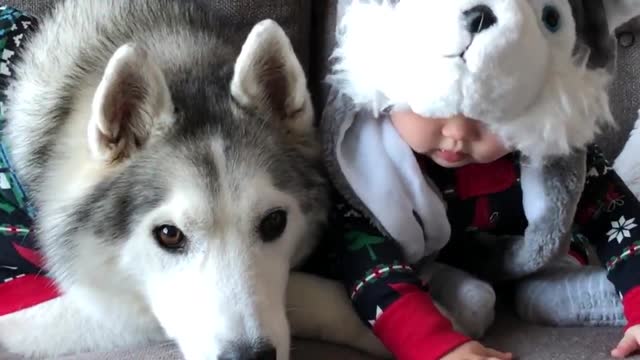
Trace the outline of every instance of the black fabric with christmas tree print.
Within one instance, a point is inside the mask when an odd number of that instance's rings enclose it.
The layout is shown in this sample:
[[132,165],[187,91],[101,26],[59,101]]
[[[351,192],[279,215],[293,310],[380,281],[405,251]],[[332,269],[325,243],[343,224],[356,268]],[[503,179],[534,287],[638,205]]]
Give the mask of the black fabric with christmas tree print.
[[423,285],[416,275],[412,266],[404,262],[401,248],[394,240],[382,237],[377,230],[361,213],[350,206],[338,193],[334,192],[332,197],[333,205],[330,217],[330,228],[325,240],[320,245],[306,264],[304,270],[343,281],[350,297],[354,301],[357,312],[363,322],[370,327],[376,316],[377,308],[384,309],[399,297],[398,293],[388,286],[389,283],[407,283],[422,289]]
[[640,285],[640,256],[640,229],[637,224],[640,219],[640,202],[613,169],[600,151],[595,148],[589,154],[589,161],[586,187],[579,205],[575,225],[575,239],[592,244],[595,248],[598,258],[607,268],[609,280],[613,283],[622,297],[631,290]]
[[332,230],[341,233],[331,238],[341,240],[336,243],[341,276],[349,292],[349,296],[356,304],[359,314],[369,327],[375,317],[377,308],[385,308],[399,297],[398,295],[387,283],[406,283],[422,288],[422,283],[417,277],[412,267],[407,263],[402,261],[403,255],[400,247],[394,240],[382,237],[374,226],[358,211],[352,208],[342,199],[336,197],[331,217]]
[[[470,339],[454,331],[451,322],[440,313],[433,303],[427,288],[418,277],[412,266],[405,262],[401,247],[392,239],[383,237],[364,215],[352,207],[335,191],[333,195],[329,229],[326,238],[308,262],[304,270],[336,279],[342,281],[358,315],[364,324],[369,327],[393,354],[395,358],[401,360],[424,359],[437,359]],[[397,324],[403,324],[403,329],[398,329]]]
[[[395,313],[409,313],[416,308],[394,306],[402,301],[408,292],[399,289],[420,289],[422,285],[411,267],[405,263],[399,245],[392,239],[384,238],[370,221],[336,193],[330,221],[330,234],[313,259],[310,270],[334,277],[343,281],[362,321],[369,326],[384,343],[384,336],[376,326],[392,307]],[[589,146],[587,164],[588,173],[584,193],[578,206],[571,245],[571,254],[584,263],[588,255],[586,243],[594,246],[598,256],[607,267],[609,279],[624,298],[625,314],[630,325],[640,324],[640,255],[640,228],[636,225],[640,215],[640,203],[612,169],[596,146]],[[454,238],[472,238],[463,234],[478,232],[486,232],[498,235],[522,235],[528,225],[522,204],[519,161],[517,154],[511,154],[490,164],[474,164],[455,169],[447,169],[440,167],[427,158],[418,157],[425,171],[438,187],[445,198]],[[443,250],[442,259],[461,256],[455,246],[448,246]],[[435,314],[423,315],[422,325],[429,323]],[[410,319],[418,321],[422,315],[415,313]],[[411,324],[416,331],[422,331],[425,327]],[[429,358],[424,351],[418,358]],[[421,292],[428,298],[428,294],[423,288]]]
[[[588,147],[587,160],[587,177],[584,190],[578,206],[573,228],[571,253],[584,263],[588,255],[588,243],[596,249],[596,255],[607,268],[608,277],[622,296],[640,284],[640,249],[640,230],[637,226],[637,221],[640,217],[640,202],[615,172],[596,145]],[[444,194],[448,205],[448,213],[455,239],[473,238],[463,234],[476,231],[481,231],[499,235],[522,235],[528,225],[522,204],[522,190],[519,180],[520,172],[517,156],[509,155],[491,164],[475,164],[456,169],[445,169],[428,160],[421,159],[425,170]],[[457,244],[445,247],[442,256],[450,263],[461,266],[454,259],[464,247],[463,240],[456,240]]]

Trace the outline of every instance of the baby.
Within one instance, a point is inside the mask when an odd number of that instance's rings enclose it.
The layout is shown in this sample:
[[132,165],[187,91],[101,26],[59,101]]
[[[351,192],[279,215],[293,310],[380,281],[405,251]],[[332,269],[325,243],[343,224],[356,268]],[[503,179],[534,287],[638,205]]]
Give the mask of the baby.
[[[480,247],[508,251],[501,259],[485,258],[473,251],[474,260],[504,266],[506,275],[519,278],[537,271],[563,253],[570,234],[575,240],[568,259],[583,263],[586,256],[581,242],[593,244],[607,269],[610,282],[600,288],[610,297],[621,293],[628,325],[624,340],[612,353],[623,357],[638,347],[634,337],[640,322],[635,310],[637,277],[635,220],[640,205],[595,147],[588,147],[600,125],[611,119],[606,88],[609,80],[608,65],[613,57],[607,42],[616,26],[640,11],[637,1],[524,0],[520,1],[446,1],[350,1],[340,24],[329,83],[335,88],[324,110],[322,125],[329,174],[337,190],[331,228],[339,274],[347,288],[359,317],[398,359],[510,358],[459,334],[433,302],[444,304],[446,313],[461,311],[469,323],[494,307],[495,293],[474,285],[473,296],[449,280],[454,292],[438,289],[446,276],[432,275],[427,293],[413,268],[424,256],[450,261]],[[521,315],[530,320],[554,323],[544,296],[523,296],[529,303]],[[597,310],[566,307],[563,315],[585,320]],[[551,288],[547,295],[570,299],[574,295]],[[616,313],[619,300],[606,302],[606,314]],[[603,271],[585,277],[585,281],[606,281]],[[504,241],[493,247],[484,245],[488,238]],[[578,197],[582,196],[575,221],[571,224]],[[521,286],[518,291],[527,295],[529,287]],[[466,311],[465,301],[478,311]],[[547,241],[557,244],[550,252]],[[457,325],[461,316],[452,315]]]
[[[316,252],[317,257],[311,261],[308,270],[342,280],[359,316],[398,360],[465,359],[472,357],[495,359],[510,359],[512,355],[488,348],[455,330],[452,323],[437,307],[412,264],[418,259],[409,259],[396,239],[405,236],[392,234],[381,224],[386,220],[373,214],[369,207],[362,202],[359,194],[360,182],[380,184],[416,180],[414,185],[396,184],[417,188],[419,181],[425,182],[420,169],[412,169],[416,159],[405,163],[407,174],[403,179],[387,179],[387,175],[393,174],[381,153],[376,153],[377,148],[385,147],[385,141],[405,141],[419,157],[430,158],[445,167],[458,167],[474,163],[490,163],[507,155],[510,151],[478,122],[459,117],[448,119],[422,119],[409,112],[393,112],[365,121],[354,121],[353,126],[363,125],[365,129],[354,130],[361,134],[360,139],[368,138],[371,144],[382,144],[365,151],[354,148],[339,152],[367,154],[356,163],[346,159],[339,170],[333,161],[328,161],[329,171],[336,186],[327,241],[320,243],[326,247]],[[442,199],[419,191],[410,200],[397,197],[395,192],[381,193],[367,199],[377,199],[385,204],[398,227],[408,233],[414,230],[410,221],[420,218],[424,226],[417,231],[426,233],[426,255],[433,254],[450,240],[451,233]],[[489,310],[493,308],[495,299],[492,289],[487,286],[475,295],[473,301],[483,303],[479,308]],[[347,180],[349,163],[363,166],[369,169],[367,178]],[[377,124],[400,135],[390,139],[370,128],[366,129],[368,124]],[[424,204],[412,204],[406,207],[406,201],[425,199]],[[331,134],[340,133],[324,128],[325,136]],[[328,267],[326,259],[327,252],[331,255]],[[330,112],[343,120],[342,114]],[[334,105],[342,100],[329,100]],[[344,141],[342,147],[353,146]],[[362,117],[371,115],[363,110]],[[324,122],[323,126],[339,122]],[[383,190],[388,186],[375,186]],[[415,207],[414,215],[408,214]],[[348,188],[353,191],[339,191]]]
[[[377,225],[379,221],[356,198],[347,201],[338,194],[332,220],[332,238],[338,246],[335,252],[339,260],[341,274],[359,316],[398,359],[465,359],[472,355],[481,358],[510,359],[512,354],[495,351],[456,332],[447,318],[436,308],[397,242]],[[522,235],[527,224],[522,205],[522,192],[520,187],[518,154],[510,149],[481,122],[461,116],[446,118],[424,118],[410,111],[392,109],[379,117],[382,127],[390,125],[399,138],[410,147],[425,178],[440,190],[447,204],[447,213],[454,238],[469,237],[478,231],[499,235]],[[640,258],[622,255],[640,236],[633,219],[640,217],[640,203],[610,167],[596,147],[590,146],[587,159],[589,172],[575,222],[575,239],[586,240],[595,247],[602,263],[607,265],[608,277],[622,297],[628,323],[623,339],[612,352],[612,356],[625,357],[640,348],[639,278],[635,274],[640,273]],[[577,264],[587,264],[586,248],[575,240],[567,257]],[[544,303],[546,299],[533,297],[539,308],[554,306],[557,302]],[[527,319],[540,322],[543,315],[535,313],[520,314]],[[585,309],[557,309],[569,316]],[[390,208],[394,207],[393,200],[380,193]],[[605,211],[593,210],[596,203],[603,204]],[[370,182],[381,172],[372,169]],[[612,229],[610,224],[621,222],[619,229]],[[558,292],[556,296],[580,296]],[[621,260],[613,265],[610,260],[615,257]],[[362,136],[371,136],[371,132],[364,131]],[[339,186],[345,183],[333,178]]]
[[[459,184],[446,183],[474,164],[488,164],[479,168],[485,172],[474,171],[476,183],[484,183],[483,179],[498,179],[502,177],[494,170],[505,169],[501,164],[512,163],[511,167],[516,173],[518,167],[510,150],[480,122],[460,116],[444,119],[425,118],[408,111],[391,112],[390,119],[399,135],[415,152],[417,157],[425,159],[425,171],[430,174],[437,185],[450,199],[448,214],[461,214],[469,201],[489,195],[490,208],[486,214],[505,214],[504,209],[512,211],[507,219],[488,219],[484,222],[478,220],[481,215],[476,213],[467,218],[473,218],[472,231],[485,231],[514,234],[514,229],[524,231],[523,222],[518,217],[524,218],[523,211],[513,207],[523,203],[517,196],[520,187],[517,183],[517,174],[511,178],[516,181],[500,190],[496,189],[491,193],[476,194],[463,198],[458,193],[457,200],[451,189],[461,188]],[[585,241],[594,247],[601,262],[607,269],[607,276],[623,300],[627,324],[624,337],[611,353],[616,357],[626,357],[640,348],[640,279],[640,258],[633,256],[640,234],[634,219],[640,218],[640,202],[608,164],[596,147],[592,145],[589,149],[587,162],[588,176],[575,220],[575,235],[572,250],[568,255],[581,264],[587,264],[586,250],[579,241]],[[577,309],[557,309],[558,312],[575,313]],[[557,297],[574,295],[579,300],[579,294],[556,293]],[[455,222],[460,226],[461,219],[459,215]],[[528,314],[536,320],[536,314]],[[545,304],[536,304],[541,308]]]

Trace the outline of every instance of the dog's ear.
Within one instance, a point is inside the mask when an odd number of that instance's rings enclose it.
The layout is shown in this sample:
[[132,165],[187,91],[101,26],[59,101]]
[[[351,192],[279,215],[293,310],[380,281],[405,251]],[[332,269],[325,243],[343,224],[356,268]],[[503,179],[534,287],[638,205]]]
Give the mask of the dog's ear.
[[127,44],[120,47],[109,60],[100,83],[97,88],[92,102],[91,117],[88,132],[90,150],[96,159],[108,162],[116,162],[126,158],[143,145],[148,139],[155,122],[161,121],[163,117],[170,116],[173,112],[172,100],[164,76],[159,68],[153,61],[145,49],[135,44]]
[[237,59],[231,84],[231,92],[234,98],[243,106],[282,122],[291,130],[299,132],[307,132],[311,130],[313,125],[313,111],[304,71],[296,56],[290,41],[281,27],[275,22],[271,20],[263,20],[253,27],[246,40]]

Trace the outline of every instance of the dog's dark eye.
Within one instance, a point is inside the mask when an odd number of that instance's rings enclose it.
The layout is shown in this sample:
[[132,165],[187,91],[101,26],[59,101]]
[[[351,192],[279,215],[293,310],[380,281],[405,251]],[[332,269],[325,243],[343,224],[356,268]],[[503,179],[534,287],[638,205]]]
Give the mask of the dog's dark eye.
[[259,225],[258,230],[260,236],[264,242],[271,242],[277,240],[282,234],[286,228],[287,224],[287,212],[281,209],[277,209],[269,212],[261,221]]
[[163,226],[156,227],[153,232],[155,238],[159,245],[169,250],[180,250],[184,248],[185,240],[184,233],[180,229],[175,226],[169,225],[161,225]]
[[542,20],[545,26],[550,32],[555,33],[560,29],[561,25],[561,15],[559,11],[556,7],[551,5],[548,5],[543,8],[542,16]]

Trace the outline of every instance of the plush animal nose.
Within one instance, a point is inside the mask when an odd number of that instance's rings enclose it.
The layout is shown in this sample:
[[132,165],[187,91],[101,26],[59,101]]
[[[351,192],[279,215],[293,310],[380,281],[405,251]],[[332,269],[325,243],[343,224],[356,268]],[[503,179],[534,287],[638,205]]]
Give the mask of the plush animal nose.
[[228,350],[218,357],[218,360],[276,360],[276,355],[277,355],[275,347],[267,343],[268,344],[263,344],[256,348],[256,347],[250,344],[239,344]]
[[466,27],[469,32],[473,34],[477,34],[489,28],[493,25],[497,23],[497,18],[491,8],[486,5],[477,5],[468,10],[463,13],[466,23]]

